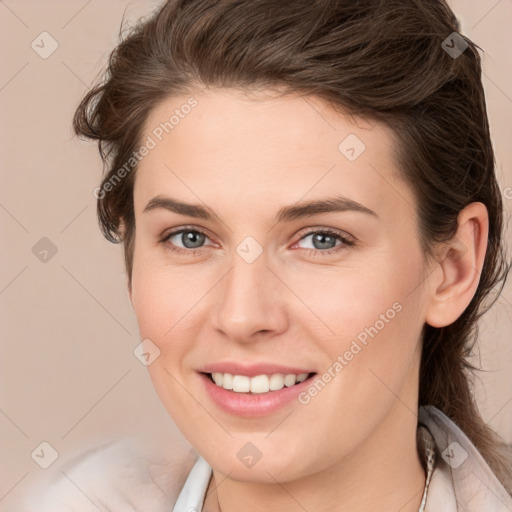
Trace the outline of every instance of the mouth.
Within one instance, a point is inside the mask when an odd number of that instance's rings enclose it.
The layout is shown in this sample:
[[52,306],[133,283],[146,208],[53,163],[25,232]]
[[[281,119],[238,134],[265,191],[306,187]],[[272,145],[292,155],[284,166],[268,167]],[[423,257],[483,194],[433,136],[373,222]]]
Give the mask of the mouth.
[[272,394],[286,388],[291,388],[298,385],[315,376],[317,372],[295,374],[291,373],[286,374],[282,373],[263,374],[259,375],[251,376],[218,372],[206,373],[208,372],[200,372],[218,387],[237,394],[246,395],[259,395]]
[[216,407],[232,416],[250,418],[261,417],[273,414],[286,407],[295,407],[300,403],[297,399],[299,395],[312,385],[317,376],[317,372],[311,370],[311,365],[299,366],[286,365],[270,362],[246,362],[241,358],[237,360],[229,360],[212,362],[196,370],[201,381],[206,396]]

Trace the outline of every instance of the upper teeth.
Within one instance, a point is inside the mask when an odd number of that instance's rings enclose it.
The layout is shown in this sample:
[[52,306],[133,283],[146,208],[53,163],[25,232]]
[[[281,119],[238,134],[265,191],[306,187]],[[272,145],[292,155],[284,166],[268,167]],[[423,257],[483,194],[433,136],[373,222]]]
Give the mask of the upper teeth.
[[292,374],[284,374],[278,373],[270,375],[260,375],[252,377],[241,375],[234,375],[227,373],[214,372],[212,377],[217,386],[222,387],[227,390],[243,393],[249,392],[256,393],[264,393],[279,390],[285,387],[290,387],[296,384],[304,381],[307,377],[309,373],[303,373],[298,375]]

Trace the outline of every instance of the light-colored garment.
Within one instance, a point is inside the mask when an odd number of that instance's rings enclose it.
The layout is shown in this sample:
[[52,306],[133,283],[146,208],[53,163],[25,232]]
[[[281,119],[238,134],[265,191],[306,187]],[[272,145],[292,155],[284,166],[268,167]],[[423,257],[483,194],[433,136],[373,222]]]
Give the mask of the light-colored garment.
[[512,512],[512,498],[503,487],[473,444],[454,422],[432,405],[419,408],[419,421],[425,424],[434,437],[437,446],[442,457],[438,458],[436,467],[429,488],[425,512]]
[[[100,511],[126,512],[200,512],[213,470],[204,459],[192,450],[185,458],[182,453],[178,461],[169,455],[162,455],[158,460],[147,458],[143,452],[135,453],[126,442],[117,442],[95,451],[64,470],[59,480],[45,489],[44,493],[38,492],[30,496],[22,512],[96,512]],[[425,512],[512,512],[512,498],[497,479],[474,446],[465,435],[449,418],[436,408],[429,406],[419,408],[419,421],[425,425],[433,435],[439,454],[428,491]]]

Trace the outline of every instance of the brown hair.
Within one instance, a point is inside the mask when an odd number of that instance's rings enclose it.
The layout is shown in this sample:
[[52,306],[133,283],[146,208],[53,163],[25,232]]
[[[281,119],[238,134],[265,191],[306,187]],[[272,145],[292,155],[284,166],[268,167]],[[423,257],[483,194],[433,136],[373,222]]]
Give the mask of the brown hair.
[[[111,241],[124,241],[126,267],[130,281],[135,233],[133,202],[133,185],[136,166],[112,187],[105,188],[140,146],[143,127],[149,112],[166,98],[205,88],[276,89],[315,95],[337,109],[381,121],[392,128],[398,139],[398,157],[403,175],[416,194],[422,245],[429,256],[435,243],[450,239],[456,231],[458,213],[471,202],[480,201],[487,206],[490,227],[487,251],[476,294],[464,313],[452,324],[441,329],[425,325],[420,376],[419,405],[434,405],[448,415],[469,437],[505,487],[512,494],[512,466],[506,447],[480,416],[471,389],[472,369],[466,358],[472,353],[477,335],[477,321],[499,295],[508,271],[502,240],[502,200],[494,172],[494,160],[481,77],[481,64],[476,45],[465,36],[450,40],[449,47],[461,50],[461,55],[450,54],[443,42],[454,32],[459,32],[459,22],[443,0],[298,0],[277,2],[272,0],[171,0],[130,30],[111,54],[104,80],[88,92],[75,112],[74,127],[76,134],[97,140],[106,171],[98,201],[98,216],[104,235]],[[493,301],[483,303],[497,289]]]

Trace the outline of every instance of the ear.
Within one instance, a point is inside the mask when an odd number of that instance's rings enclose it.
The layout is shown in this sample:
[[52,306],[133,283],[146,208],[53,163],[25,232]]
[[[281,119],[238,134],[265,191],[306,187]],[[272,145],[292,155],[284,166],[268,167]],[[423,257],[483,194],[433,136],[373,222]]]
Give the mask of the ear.
[[437,248],[435,262],[428,279],[430,299],[425,321],[433,327],[443,327],[451,324],[462,314],[471,301],[477,289],[487,247],[488,231],[488,213],[484,203],[474,202],[461,211],[458,217],[458,228],[453,238],[449,241],[442,244]]

